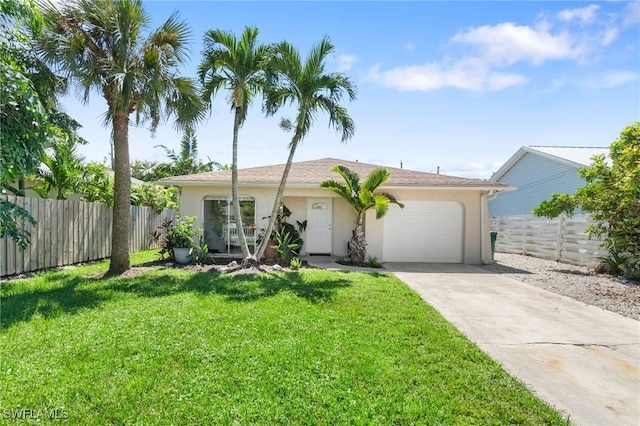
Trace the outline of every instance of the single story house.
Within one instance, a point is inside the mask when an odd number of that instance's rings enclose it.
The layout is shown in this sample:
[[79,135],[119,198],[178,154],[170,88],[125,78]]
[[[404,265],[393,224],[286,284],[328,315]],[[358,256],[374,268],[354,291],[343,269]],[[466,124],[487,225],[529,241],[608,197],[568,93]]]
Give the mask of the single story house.
[[[504,184],[389,167],[383,167],[390,172],[390,178],[381,189],[392,194],[405,205],[404,209],[392,204],[386,216],[377,221],[373,211],[368,212],[365,221],[368,256],[376,256],[380,262],[428,262],[477,264],[491,262],[487,198],[499,192],[514,189]],[[351,207],[335,193],[319,186],[324,179],[342,180],[341,176],[329,169],[341,164],[356,172],[364,179],[371,171],[380,166],[331,158],[319,160],[296,162],[292,164],[282,202],[292,212],[288,222],[293,224],[307,220],[306,231],[302,233],[304,243],[300,255],[327,254],[338,256],[347,256],[347,243],[355,226],[356,216]],[[235,224],[231,201],[231,170],[164,178],[158,182],[163,185],[180,187],[181,196],[181,214],[197,217],[196,226],[202,227],[209,250],[222,254],[236,254],[240,251],[233,231]],[[249,243],[253,243],[257,232],[266,226],[284,167],[280,165],[238,169],[242,220]]]
[[515,190],[489,201],[489,211],[491,217],[518,215],[531,215],[534,207],[538,206],[542,201],[549,199],[554,192],[570,194],[574,194],[578,188],[584,185],[585,181],[578,176],[577,168],[590,165],[592,156],[601,154],[608,155],[609,147],[576,147],[554,146],[523,146],[488,180],[492,182],[505,184],[518,188]]

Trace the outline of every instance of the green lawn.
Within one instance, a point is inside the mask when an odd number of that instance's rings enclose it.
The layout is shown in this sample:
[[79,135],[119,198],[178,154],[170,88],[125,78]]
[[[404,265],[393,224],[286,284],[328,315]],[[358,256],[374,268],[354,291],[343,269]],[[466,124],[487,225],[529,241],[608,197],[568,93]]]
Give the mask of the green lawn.
[[[0,423],[18,415],[42,420],[54,411],[69,424],[315,424],[464,424],[564,424],[562,417],[531,394],[397,279],[390,275],[303,270],[293,273],[250,275],[226,275],[188,272],[179,269],[159,268],[136,278],[93,279],[108,266],[104,262],[68,270],[42,273],[32,278],[4,282],[1,287]],[[154,251],[133,256],[138,261],[155,258]]]

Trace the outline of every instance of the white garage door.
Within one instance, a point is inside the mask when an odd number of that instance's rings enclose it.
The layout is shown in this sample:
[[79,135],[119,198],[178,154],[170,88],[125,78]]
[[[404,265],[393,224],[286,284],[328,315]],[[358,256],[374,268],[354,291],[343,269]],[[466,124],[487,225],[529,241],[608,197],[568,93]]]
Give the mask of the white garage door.
[[383,261],[407,262],[462,263],[463,243],[463,213],[461,204],[453,202],[415,201],[404,202],[406,208],[402,209],[392,205],[384,219],[383,246]]

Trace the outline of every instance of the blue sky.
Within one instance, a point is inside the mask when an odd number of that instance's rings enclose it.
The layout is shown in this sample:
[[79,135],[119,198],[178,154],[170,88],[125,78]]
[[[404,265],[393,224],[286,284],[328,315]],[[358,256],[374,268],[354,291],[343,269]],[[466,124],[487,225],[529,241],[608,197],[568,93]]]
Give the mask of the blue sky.
[[[319,116],[313,129],[297,151],[295,161],[333,157],[383,165],[432,172],[486,179],[523,145],[608,146],[625,126],[640,120],[640,2],[541,2],[434,2],[424,1],[402,2],[198,2],[156,1],[144,3],[156,28],[176,9],[192,29],[191,62],[183,69],[185,75],[194,77],[201,58],[202,36],[209,29],[220,28],[240,34],[245,26],[258,26],[262,44],[286,40],[297,46],[303,55],[323,37],[328,36],[336,47],[327,69],[346,73],[358,87],[357,101],[346,105],[357,126],[354,138],[342,145],[339,135],[329,129],[327,116]],[[290,135],[278,129],[279,117],[263,118],[259,103],[252,108],[239,136],[239,166],[246,167],[285,163]],[[106,106],[98,94],[94,94],[86,106],[70,97],[65,100],[66,111],[84,126],[80,133],[91,142],[79,150],[87,160],[104,161],[109,154],[109,130],[100,123]],[[197,131],[200,157],[231,163],[232,116],[224,92],[214,102],[211,117]],[[165,161],[164,151],[153,146],[161,143],[178,151],[180,136],[167,124],[153,138],[144,127],[130,130],[131,159]]]

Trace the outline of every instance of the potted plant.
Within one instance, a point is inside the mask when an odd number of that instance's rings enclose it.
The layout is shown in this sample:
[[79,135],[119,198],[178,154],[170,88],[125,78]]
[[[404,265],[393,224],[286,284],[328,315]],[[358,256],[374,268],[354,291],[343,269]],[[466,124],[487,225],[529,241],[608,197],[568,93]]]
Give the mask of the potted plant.
[[191,253],[193,246],[193,238],[196,232],[196,231],[192,226],[195,221],[195,216],[177,216],[175,225],[167,230],[167,240],[173,251],[176,262],[181,264],[185,264],[191,262]]
[[[287,223],[287,218],[291,217],[292,212],[282,202],[274,224],[274,228],[268,238],[268,243],[264,253],[264,258],[268,260],[273,260],[277,259],[289,263],[294,252],[296,256],[303,243],[303,241],[300,235],[306,228],[307,221],[299,222],[297,220],[298,230],[294,225]],[[256,244],[260,244],[263,239],[267,237],[265,228],[261,228],[258,233],[256,240]],[[293,252],[290,250],[290,243],[295,245]],[[269,219],[270,215],[261,219]]]

